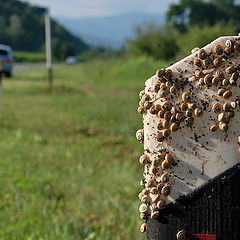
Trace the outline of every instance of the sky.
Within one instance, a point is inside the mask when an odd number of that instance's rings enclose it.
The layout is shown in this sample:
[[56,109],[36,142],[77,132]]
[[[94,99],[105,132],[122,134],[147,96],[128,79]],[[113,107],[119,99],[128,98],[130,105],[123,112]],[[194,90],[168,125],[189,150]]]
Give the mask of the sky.
[[42,6],[46,6],[50,7],[51,15],[55,17],[79,18],[82,17],[95,17],[113,15],[127,13],[131,12],[152,13],[164,13],[168,8],[169,4],[179,1],[177,0],[23,0],[26,2],[36,5]]

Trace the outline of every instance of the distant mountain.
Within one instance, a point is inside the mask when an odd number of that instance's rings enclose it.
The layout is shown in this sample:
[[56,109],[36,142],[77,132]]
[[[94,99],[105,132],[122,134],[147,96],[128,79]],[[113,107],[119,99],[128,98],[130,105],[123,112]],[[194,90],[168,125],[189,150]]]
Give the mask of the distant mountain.
[[57,21],[63,25],[70,31],[78,36],[80,36],[83,40],[92,45],[102,45],[109,46],[114,48],[118,48],[124,45],[125,40],[129,39],[134,37],[134,28],[145,23],[153,23],[160,26],[164,24],[165,18],[163,14],[155,14],[133,13],[124,14],[111,16],[102,17],[82,18],[71,19],[69,18],[57,18]]
[[[37,13],[37,7],[29,4],[25,2],[17,0],[0,0],[1,7],[0,8],[0,43],[10,45],[14,50],[19,51],[27,51],[32,52],[43,51],[45,46],[44,25],[44,16]],[[65,55],[70,55],[80,53],[85,50],[88,49],[88,45],[78,37],[75,36],[54,20],[52,18],[52,38],[53,52],[55,57],[59,59],[64,59]]]

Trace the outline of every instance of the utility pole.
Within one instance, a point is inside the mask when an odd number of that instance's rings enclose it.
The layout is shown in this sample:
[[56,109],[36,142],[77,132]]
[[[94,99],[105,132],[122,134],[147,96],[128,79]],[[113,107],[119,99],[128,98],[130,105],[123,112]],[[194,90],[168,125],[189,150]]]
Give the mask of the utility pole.
[[49,87],[52,88],[53,81],[52,64],[52,58],[51,41],[51,30],[50,13],[49,8],[46,8],[45,11],[44,15],[45,17],[45,37],[46,55],[46,65],[48,73],[48,79]]
[[37,7],[36,9],[36,13],[43,15],[44,15],[45,21],[45,39],[46,57],[46,66],[48,73],[48,78],[49,88],[52,88],[53,82],[52,57],[51,40],[51,25],[50,12],[49,8],[45,7]]

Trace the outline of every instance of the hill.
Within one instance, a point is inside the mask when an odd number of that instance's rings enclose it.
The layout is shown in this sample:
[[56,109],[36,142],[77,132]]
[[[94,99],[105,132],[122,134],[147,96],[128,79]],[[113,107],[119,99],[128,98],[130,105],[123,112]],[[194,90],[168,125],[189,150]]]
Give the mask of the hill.
[[[36,52],[43,51],[45,38],[44,33],[44,17],[36,12],[37,7],[21,1],[17,0],[0,0],[1,7],[0,10],[0,43],[11,45],[14,50],[19,51],[23,51]],[[79,38],[75,36],[54,20],[52,20],[52,34],[53,52],[55,57],[60,59],[65,57],[66,55],[70,55],[76,53],[80,53],[88,48],[87,44]]]
[[77,18],[73,19],[67,18],[57,18],[57,20],[73,33],[77,35],[82,37],[85,41],[92,45],[100,45],[109,46],[114,48],[118,48],[124,45],[125,40],[134,37],[134,29],[136,26],[151,22],[159,26],[163,25],[165,21],[164,15],[159,14],[131,13],[121,14],[112,16],[100,17]]

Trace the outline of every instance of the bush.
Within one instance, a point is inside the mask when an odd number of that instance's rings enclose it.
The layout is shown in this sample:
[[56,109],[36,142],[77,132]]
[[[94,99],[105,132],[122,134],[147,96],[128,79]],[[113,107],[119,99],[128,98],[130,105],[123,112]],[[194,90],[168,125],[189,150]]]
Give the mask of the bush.
[[137,27],[135,31],[136,37],[134,40],[130,40],[128,43],[129,50],[133,53],[137,55],[148,55],[153,57],[156,59],[167,60],[171,59],[175,57],[179,50],[179,48],[176,42],[176,40],[174,30],[171,31],[169,30],[159,28],[153,25],[148,25],[141,27]]
[[121,56],[124,52],[124,49],[117,50],[108,48],[101,46],[96,46],[98,47],[93,47],[88,50],[77,56],[77,59],[81,62],[90,61],[88,60],[97,59],[106,59],[113,58]]
[[227,23],[223,22],[212,26],[207,25],[203,26],[195,26],[189,27],[187,32],[183,34],[180,34],[177,38],[177,43],[180,49],[180,53],[179,54],[180,56],[184,56],[188,55],[193,48],[198,47],[202,47],[221,36],[228,35],[235,35],[236,33],[236,25],[229,22]]

